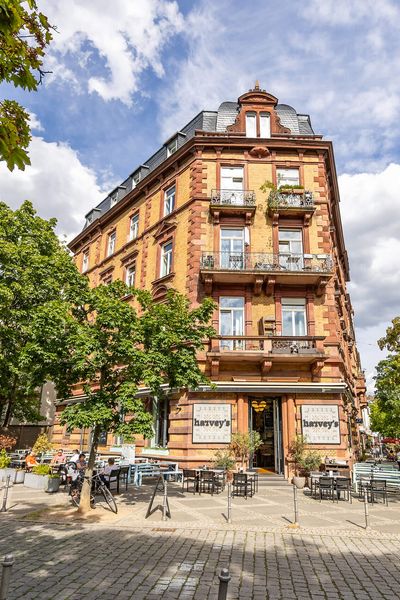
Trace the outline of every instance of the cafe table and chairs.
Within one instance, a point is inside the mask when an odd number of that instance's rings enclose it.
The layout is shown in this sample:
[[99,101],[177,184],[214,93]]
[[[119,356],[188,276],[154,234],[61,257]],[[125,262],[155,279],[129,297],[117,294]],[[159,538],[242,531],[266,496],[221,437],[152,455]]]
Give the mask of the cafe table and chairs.
[[233,473],[232,492],[232,496],[241,496],[247,499],[250,495],[251,498],[255,492],[255,475],[252,471],[251,473],[245,472],[240,472],[238,473]]

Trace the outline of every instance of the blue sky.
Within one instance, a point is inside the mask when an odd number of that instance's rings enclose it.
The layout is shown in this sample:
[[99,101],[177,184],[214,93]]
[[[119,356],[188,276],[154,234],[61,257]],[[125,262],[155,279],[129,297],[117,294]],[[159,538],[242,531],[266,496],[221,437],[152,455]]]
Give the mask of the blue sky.
[[30,152],[33,166],[22,173],[10,173],[0,164],[0,197],[14,207],[29,197],[43,216],[59,218],[59,231],[70,237],[80,230],[85,213],[159,147],[172,134],[203,108],[215,110],[221,101],[234,100],[259,78],[261,85],[284,102],[311,116],[314,130],[333,140],[341,192],[341,206],[352,277],[350,288],[355,309],[360,352],[371,382],[375,362],[381,358],[374,341],[383,334],[390,319],[400,312],[400,277],[396,259],[400,252],[399,230],[400,136],[400,34],[400,3],[395,0],[284,0],[279,3],[268,0],[177,0],[123,0],[86,2],[82,0],[38,0],[38,5],[59,28],[45,63],[51,73],[37,94],[27,94],[2,85],[0,95],[17,98],[30,110],[35,128]]

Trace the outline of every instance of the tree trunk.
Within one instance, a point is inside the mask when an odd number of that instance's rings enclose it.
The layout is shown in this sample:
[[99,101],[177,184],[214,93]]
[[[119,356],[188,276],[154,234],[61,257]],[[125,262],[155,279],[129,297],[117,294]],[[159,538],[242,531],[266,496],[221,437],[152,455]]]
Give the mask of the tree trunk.
[[11,399],[7,399],[6,402],[6,409],[4,415],[2,426],[5,428],[8,428],[9,422],[11,417],[12,403]]
[[85,471],[85,477],[82,488],[78,512],[84,515],[88,513],[91,509],[90,499],[91,493],[91,478],[92,478],[99,437],[101,428],[100,425],[96,424],[93,429],[92,441],[89,454],[88,465]]

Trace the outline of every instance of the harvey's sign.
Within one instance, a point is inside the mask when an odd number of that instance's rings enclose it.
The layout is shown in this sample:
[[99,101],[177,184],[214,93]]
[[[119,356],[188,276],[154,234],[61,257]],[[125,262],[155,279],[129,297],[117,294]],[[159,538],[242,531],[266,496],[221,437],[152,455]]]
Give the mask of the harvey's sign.
[[227,404],[205,404],[195,403],[193,407],[192,443],[230,443],[231,439],[231,405]]
[[340,444],[340,425],[337,405],[301,405],[302,423],[302,433],[308,444]]

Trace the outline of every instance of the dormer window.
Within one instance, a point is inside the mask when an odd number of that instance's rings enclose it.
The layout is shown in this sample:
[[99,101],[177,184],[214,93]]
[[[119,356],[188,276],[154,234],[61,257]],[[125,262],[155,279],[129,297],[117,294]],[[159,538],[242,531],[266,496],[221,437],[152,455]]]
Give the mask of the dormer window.
[[258,113],[254,111],[250,111],[246,113],[246,137],[250,137],[253,138],[258,137],[265,138],[269,138],[271,134],[270,119],[270,112],[262,112]]
[[257,137],[256,112],[247,112],[246,115],[246,137]]
[[111,208],[116,205],[116,204],[118,200],[118,194],[116,191],[115,193],[111,195],[110,200],[110,208]]
[[175,206],[175,197],[176,189],[175,185],[167,189],[164,193],[164,216],[168,215],[174,210]]
[[140,172],[138,172],[134,174],[132,178],[132,189],[134,189],[139,183],[141,178],[140,176]]
[[176,136],[167,146],[167,157],[171,156],[171,155],[177,151],[178,147],[178,140]]
[[87,227],[88,226],[92,223],[93,219],[93,214],[89,214],[86,218],[86,222],[85,226]]
[[260,124],[260,137],[263,138],[270,138],[271,133],[270,120],[270,113],[268,112],[263,112],[259,114]]

